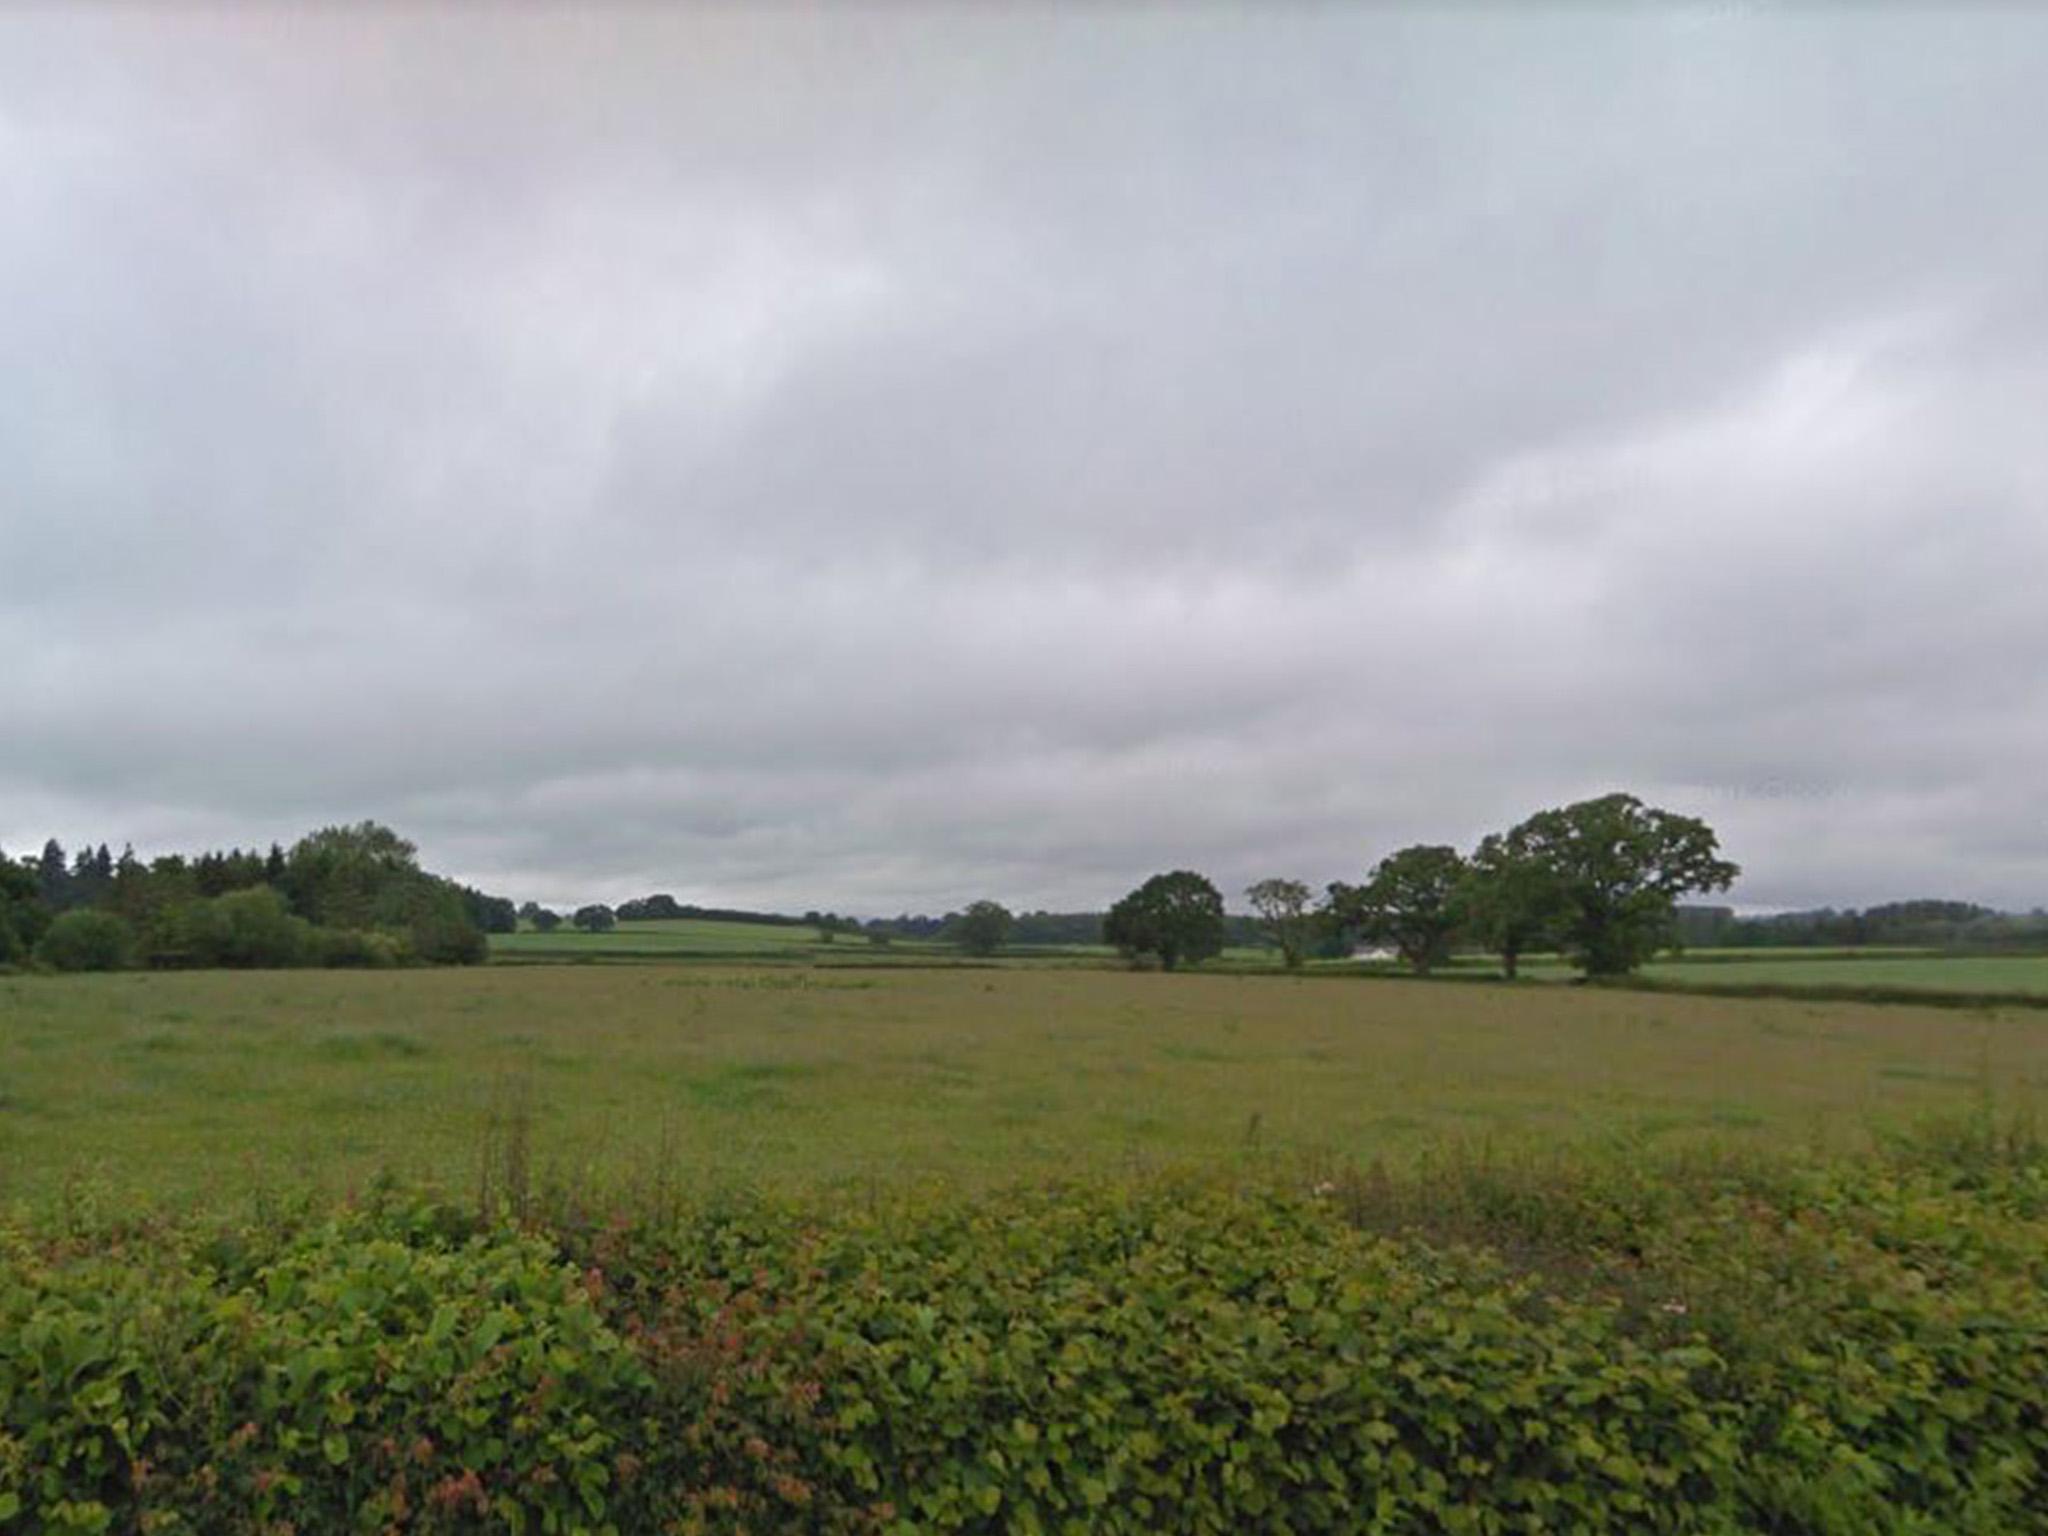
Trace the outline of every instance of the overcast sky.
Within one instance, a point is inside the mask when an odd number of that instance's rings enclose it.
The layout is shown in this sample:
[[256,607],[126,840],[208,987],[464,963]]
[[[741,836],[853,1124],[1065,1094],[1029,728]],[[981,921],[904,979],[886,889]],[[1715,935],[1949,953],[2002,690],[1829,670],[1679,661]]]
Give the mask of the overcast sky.
[[411,835],[428,865],[513,896],[562,903],[669,890],[683,899],[893,914],[993,895],[1015,906],[1100,906],[1159,868],[1198,867],[1231,893],[1266,874],[1353,879],[1402,843],[1470,841],[1537,808],[1620,787],[1712,821],[1756,908],[1949,895],[2027,909],[2048,898],[2048,18],[2032,13],[1683,11],[1429,18],[1358,8],[923,11],[892,3],[861,12],[746,11],[104,7],[0,14],[0,848],[131,840],[141,852],[274,839],[369,816]]

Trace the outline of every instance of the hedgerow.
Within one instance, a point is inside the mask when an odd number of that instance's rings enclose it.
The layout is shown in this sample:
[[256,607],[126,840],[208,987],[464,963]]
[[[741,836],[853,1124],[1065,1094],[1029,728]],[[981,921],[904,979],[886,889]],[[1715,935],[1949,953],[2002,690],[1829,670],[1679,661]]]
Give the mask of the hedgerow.
[[2037,1151],[1967,1144],[1864,1164],[1790,1168],[1437,1168],[1425,1182],[1340,1177],[1305,1187],[1208,1182],[1022,1189],[977,1200],[933,1197],[846,1208],[755,1200],[673,1214],[499,1222],[391,1192],[341,1211],[262,1225],[68,1233],[19,1225],[0,1236],[0,1528],[10,1532],[618,1531],[1413,1532],[2022,1533],[2048,1530],[2048,1180]]

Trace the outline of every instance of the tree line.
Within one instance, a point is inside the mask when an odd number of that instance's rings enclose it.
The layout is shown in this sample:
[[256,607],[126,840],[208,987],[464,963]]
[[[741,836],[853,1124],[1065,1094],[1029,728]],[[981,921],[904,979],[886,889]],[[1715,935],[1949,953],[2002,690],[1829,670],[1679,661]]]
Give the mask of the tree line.
[[518,925],[514,904],[420,869],[415,846],[385,826],[367,822],[317,829],[290,846],[163,855],[144,862],[128,847],[116,858],[105,843],[70,855],[53,839],[38,854],[12,860],[0,852],[0,964],[35,960],[58,969],[329,966],[479,963],[486,957],[486,931],[509,931]]
[[2038,949],[2048,945],[2048,910],[2017,915],[1969,902],[1923,899],[1879,904],[1861,910],[1825,908],[1743,917],[1726,908],[1695,908],[1688,913],[1691,942],[1737,948],[1826,947],[1905,947],[1984,951]]
[[995,900],[976,901],[943,921],[896,919],[979,955],[1030,942],[1110,944],[1134,964],[1169,969],[1201,963],[1232,944],[1271,944],[1294,969],[1312,955],[1347,956],[1360,941],[1385,943],[1417,974],[1426,974],[1463,947],[1497,953],[1510,979],[1525,953],[1557,950],[1589,976],[1623,975],[1680,938],[1679,895],[1727,889],[1740,870],[1720,857],[1716,834],[1703,821],[1645,805],[1633,795],[1616,793],[1537,813],[1511,829],[1484,837],[1469,854],[1447,845],[1414,845],[1387,855],[1359,883],[1332,882],[1320,897],[1303,881],[1279,876],[1258,881],[1245,891],[1252,915],[1227,914],[1222,894],[1204,874],[1183,868],[1154,875],[1102,914],[1012,914]]
[[[1728,888],[1740,869],[1720,857],[1716,834],[1703,821],[1645,805],[1633,795],[1616,793],[1537,813],[1508,831],[1488,835],[1468,854],[1448,845],[1418,844],[1389,853],[1358,883],[1332,882],[1319,899],[1305,882],[1281,876],[1260,880],[1245,891],[1266,937],[1293,969],[1319,944],[1347,953],[1360,940],[1386,943],[1416,974],[1427,974],[1462,946],[1497,953],[1510,979],[1526,952],[1556,950],[1588,976],[1624,975],[1676,940],[1678,896]],[[1171,969],[1221,953],[1226,937],[1222,896],[1205,876],[1183,869],[1154,876],[1109,909],[1102,937],[1134,960]]]
[[[1485,837],[1467,854],[1447,845],[1416,845],[1388,854],[1358,883],[1332,882],[1319,898],[1305,882],[1279,876],[1258,881],[1245,892],[1252,914],[1230,915],[1216,886],[1198,871],[1176,870],[1153,876],[1103,913],[1014,912],[988,898],[939,918],[906,915],[864,921],[813,910],[798,918],[682,905],[666,894],[576,912],[572,923],[601,932],[617,918],[718,917],[736,921],[802,922],[828,939],[853,933],[881,945],[898,938],[953,943],[970,954],[989,955],[1005,948],[1107,943],[1136,964],[1173,969],[1214,957],[1230,944],[1272,944],[1292,969],[1312,955],[1345,956],[1361,941],[1385,943],[1417,974],[1427,974],[1462,946],[1497,953],[1510,979],[1526,952],[1558,951],[1589,976],[1623,975],[1680,938],[1679,895],[1727,889],[1740,870],[1719,856],[1717,836],[1705,822],[1616,793],[1537,813],[1514,827]],[[561,918],[528,905],[520,914],[540,927],[558,926]]]
[[1465,851],[1424,843],[1387,854],[1358,883],[1331,882],[1319,897],[1304,881],[1274,876],[1246,888],[1251,914],[1229,914],[1210,880],[1189,869],[1156,874],[1105,912],[1012,911],[990,899],[944,914],[861,919],[813,909],[799,916],[681,903],[668,894],[578,908],[566,918],[531,901],[520,904],[420,870],[414,845],[374,821],[317,830],[292,845],[159,856],[147,863],[103,843],[68,853],[53,839],[36,855],[0,860],[0,965],[34,959],[61,968],[477,963],[486,957],[486,933],[572,926],[603,933],[622,920],[687,919],[815,927],[824,938],[939,941],[985,956],[1003,949],[1109,943],[1134,963],[1172,969],[1206,960],[1231,945],[1272,945],[1291,969],[1312,956],[1348,956],[1360,942],[1383,944],[1420,975],[1462,949],[1495,953],[1511,979],[1524,953],[1558,951],[1589,976],[1624,974],[1677,943],[1741,947],[1898,945],[1992,949],[2048,943],[2048,911],[2016,916],[1966,902],[1917,901],[1740,918],[1728,907],[1678,904],[1681,894],[1725,890],[1737,875],[1706,823],[1616,793],[1539,813]]

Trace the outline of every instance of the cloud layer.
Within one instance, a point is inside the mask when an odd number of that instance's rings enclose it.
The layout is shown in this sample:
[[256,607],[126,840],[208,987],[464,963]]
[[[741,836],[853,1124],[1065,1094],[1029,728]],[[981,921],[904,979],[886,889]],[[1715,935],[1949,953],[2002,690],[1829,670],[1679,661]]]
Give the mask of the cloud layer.
[[961,904],[1099,905],[1159,867],[1352,879],[1401,842],[1469,839],[1543,805],[1620,786],[1714,821],[1756,907],[1948,894],[2028,908],[2048,900],[2048,202],[2036,191],[2048,25],[2024,13],[1423,19],[1387,13],[786,13],[274,11],[11,14],[0,38],[0,846],[131,838],[141,849],[270,838],[365,814],[399,825],[437,868],[543,901],[638,894],[875,912]]

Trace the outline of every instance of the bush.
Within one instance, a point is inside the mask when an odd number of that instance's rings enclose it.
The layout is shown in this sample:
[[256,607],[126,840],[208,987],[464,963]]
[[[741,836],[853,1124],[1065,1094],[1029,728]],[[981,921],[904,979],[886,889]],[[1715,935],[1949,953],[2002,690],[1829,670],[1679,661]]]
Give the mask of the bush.
[[1309,1190],[1208,1185],[1026,1189],[979,1198],[831,1208],[747,1203],[675,1217],[500,1229],[435,1206],[397,1201],[311,1223],[35,1238],[0,1227],[0,1529],[23,1532],[496,1528],[533,1531],[1580,1532],[2039,1534],[2047,1531],[2048,1169],[2036,1144],[1965,1137],[1881,1167],[1548,1170],[1461,1164],[1413,1186],[1349,1177]]
[[[216,898],[180,903],[166,910],[151,928],[150,959],[153,965],[175,967],[275,968],[314,966],[345,968],[382,968],[403,964],[414,956],[408,940],[386,932],[316,926],[292,914],[282,896],[270,887],[239,890]],[[482,943],[476,931],[458,918],[453,921]],[[438,949],[422,958],[440,959],[446,951]]]
[[136,949],[136,933],[130,924],[113,913],[81,908],[61,914],[50,925],[36,946],[36,958],[56,970],[70,972],[121,970],[132,964]]
[[417,915],[408,926],[407,937],[412,955],[420,961],[431,964],[481,964],[488,958],[488,941],[484,933],[460,913],[433,911]]
[[112,1254],[0,1279],[0,1528],[11,1532],[451,1530],[501,1527],[507,1510],[526,1512],[531,1530],[605,1529],[619,1433],[599,1416],[619,1412],[623,1430],[637,1436],[645,1372],[598,1316],[580,1281],[544,1244],[508,1233],[463,1240],[407,1217],[342,1220],[280,1240],[253,1233],[207,1250],[162,1255],[148,1274]]
[[389,968],[402,964],[407,956],[405,946],[391,935],[372,931],[318,928],[314,932],[314,951],[317,963],[328,968]]

